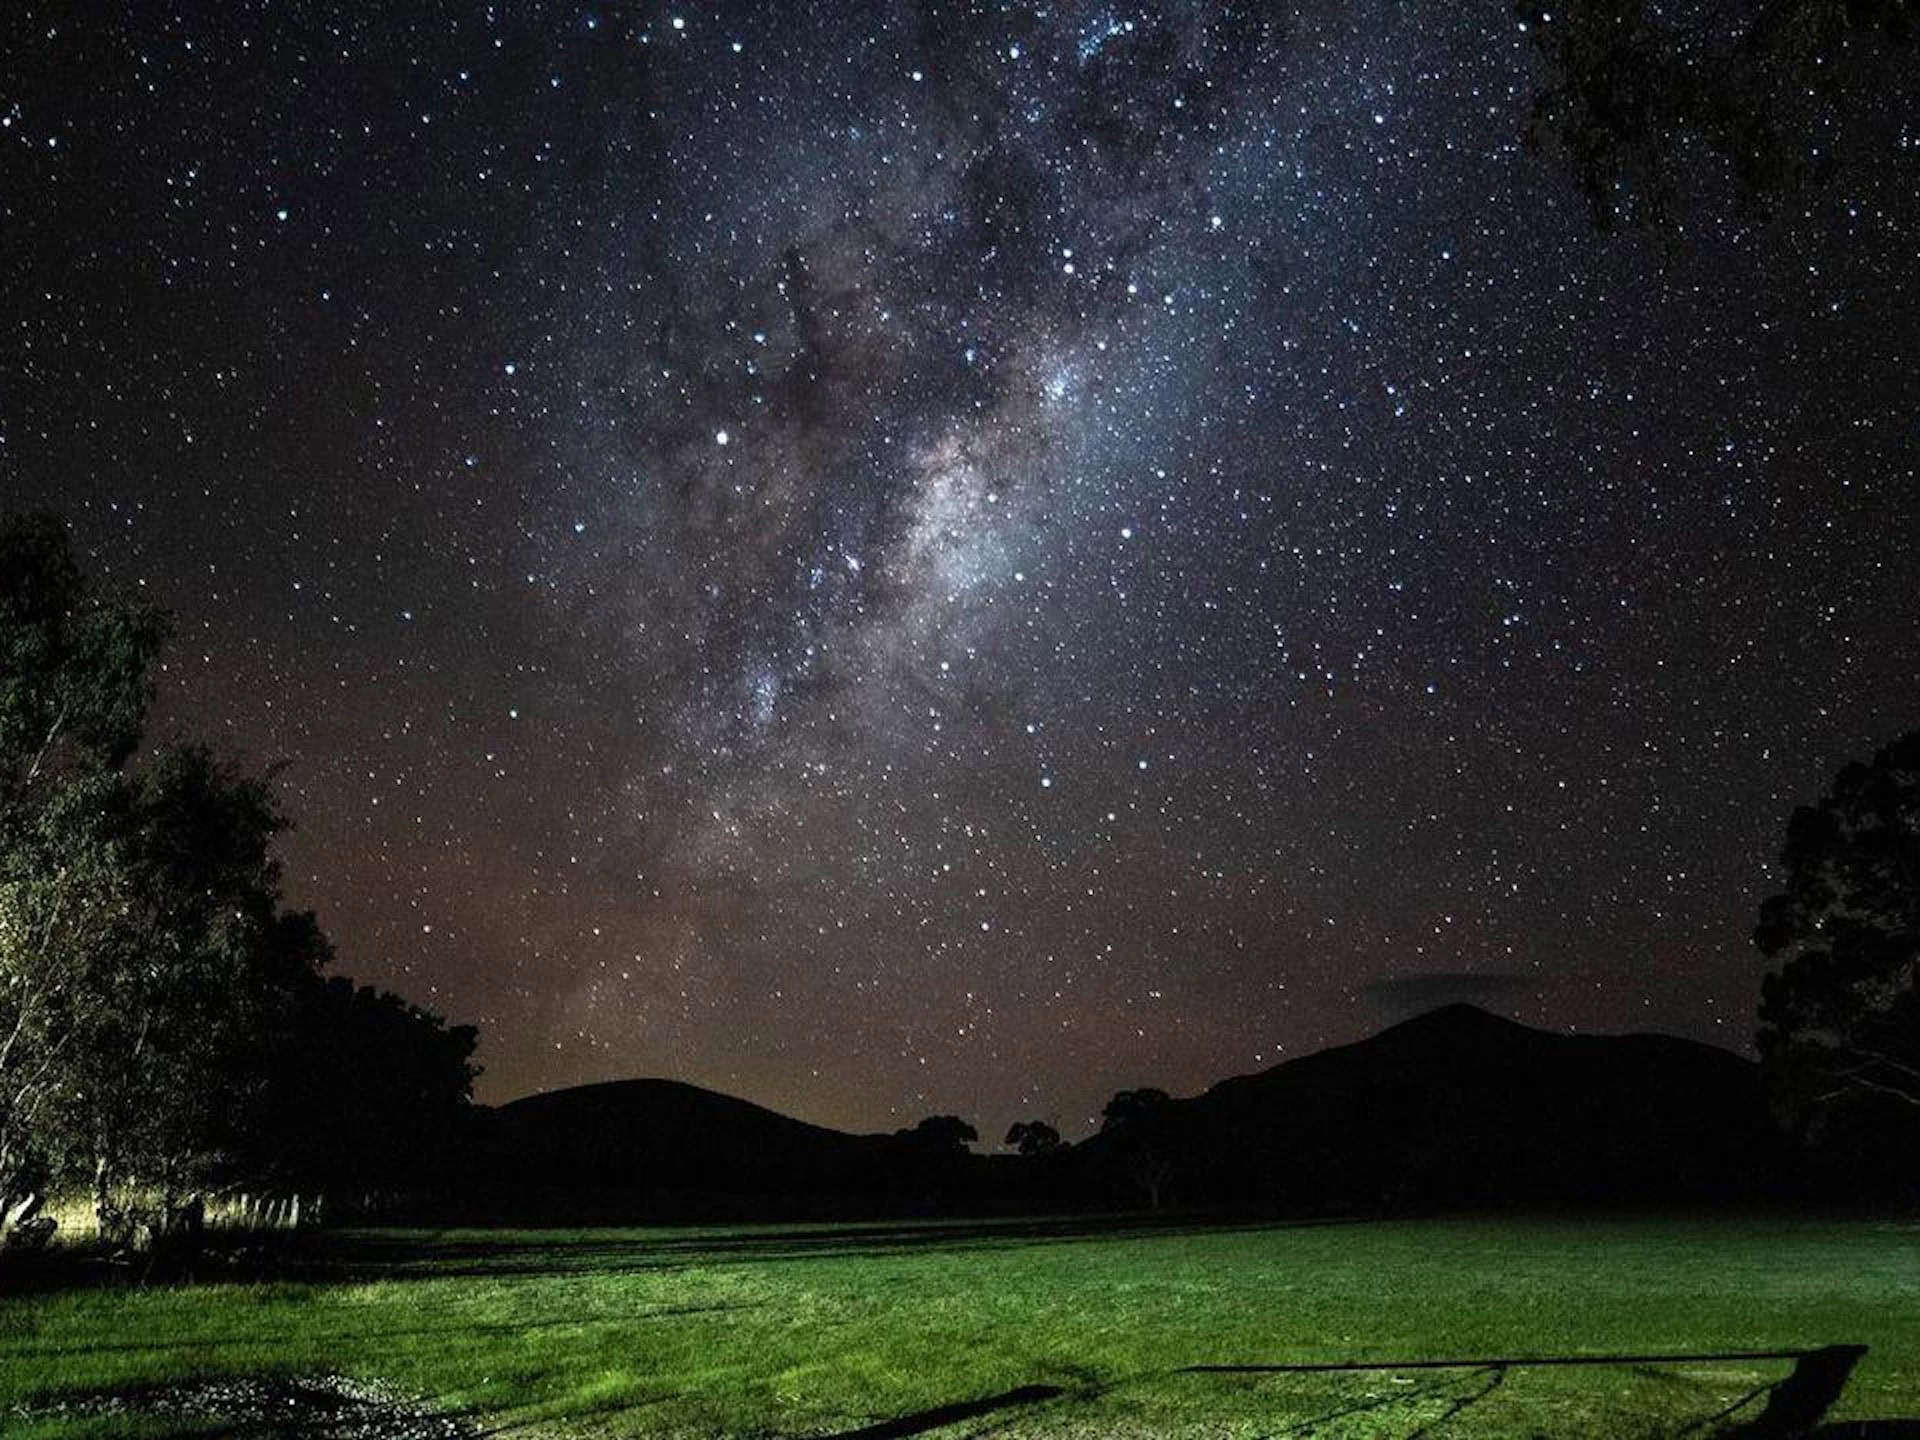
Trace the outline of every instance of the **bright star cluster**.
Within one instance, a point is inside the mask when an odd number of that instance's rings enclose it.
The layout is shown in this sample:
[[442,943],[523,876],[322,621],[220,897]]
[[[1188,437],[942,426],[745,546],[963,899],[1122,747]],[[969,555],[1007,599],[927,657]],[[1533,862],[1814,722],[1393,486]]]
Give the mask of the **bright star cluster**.
[[1746,935],[1788,812],[1844,761],[1920,721],[1919,142],[1891,96],[1867,106],[1830,177],[1764,216],[1699,155],[1691,200],[1665,230],[1600,232],[1555,160],[1525,143],[1538,54],[1506,4],[725,4],[117,5],[90,17],[29,0],[0,38],[0,502],[59,508],[96,571],[178,614],[163,696],[167,721],[281,770],[291,897],[317,909],[348,970],[482,1026],[486,1097],[631,1074],[669,1074],[852,1129],[957,1111],[989,1131],[1038,1115],[1074,1134],[1123,1085],[1190,1091],[1458,997],[1549,1026],[1668,1029],[1745,1046],[1759,977]]

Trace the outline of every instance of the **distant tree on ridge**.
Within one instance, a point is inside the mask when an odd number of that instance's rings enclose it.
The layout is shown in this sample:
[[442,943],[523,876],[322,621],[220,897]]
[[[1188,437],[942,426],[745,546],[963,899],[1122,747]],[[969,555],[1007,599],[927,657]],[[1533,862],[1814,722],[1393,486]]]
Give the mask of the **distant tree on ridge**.
[[1062,1144],[1061,1136],[1054,1126],[1042,1119],[1014,1123],[1007,1132],[1003,1144],[1013,1148],[1021,1155],[1030,1157],[1050,1153],[1060,1148]]
[[1102,1134],[1110,1137],[1127,1174],[1154,1210],[1160,1209],[1177,1167],[1176,1149],[1170,1127],[1171,1100],[1166,1091],[1153,1087],[1118,1091],[1103,1109]]
[[980,1137],[974,1126],[959,1117],[951,1115],[938,1115],[925,1118],[915,1126],[897,1131],[897,1135],[930,1154],[960,1154]]

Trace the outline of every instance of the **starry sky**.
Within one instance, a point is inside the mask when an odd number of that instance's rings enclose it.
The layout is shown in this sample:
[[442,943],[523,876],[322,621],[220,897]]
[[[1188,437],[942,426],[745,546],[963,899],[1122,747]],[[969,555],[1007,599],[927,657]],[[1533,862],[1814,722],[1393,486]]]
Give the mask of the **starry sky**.
[[95,574],[177,614],[157,728],[200,735],[280,777],[289,901],[317,909],[347,971],[482,1027],[483,1099],[625,1075],[670,1075],[856,1130],[957,1111],[989,1138],[1032,1115],[1077,1134],[1116,1088],[1150,1083],[1184,1094],[1458,998],[1551,1027],[1665,1030],[1746,1047],[1761,967],[1746,938],[1788,815],[1847,760],[1920,722],[1920,131],[1892,94],[1815,134],[1833,172],[1768,215],[1742,204],[1711,155],[1682,148],[1683,202],[1666,228],[1598,230],[1564,167],[1525,138],[1541,61],[1507,4],[756,4],[16,4],[0,42],[0,504],[58,508]]

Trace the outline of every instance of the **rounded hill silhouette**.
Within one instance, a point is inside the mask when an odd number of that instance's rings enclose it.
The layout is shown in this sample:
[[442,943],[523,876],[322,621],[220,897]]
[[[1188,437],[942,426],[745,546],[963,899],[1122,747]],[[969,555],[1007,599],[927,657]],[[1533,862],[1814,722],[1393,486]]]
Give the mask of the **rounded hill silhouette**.
[[1427,1012],[1361,1040],[1220,1082],[1194,1098],[1166,1100],[1143,1118],[1036,1159],[928,1151],[893,1135],[855,1135],[799,1121],[741,1099],[663,1078],[616,1081],[527,1096],[482,1116],[472,1155],[472,1192],[482,1207],[511,1216],[619,1220],[683,1216],[790,1216],[1137,1208],[1149,1203],[1294,1215],[1550,1205],[1618,1206],[1728,1199],[1755,1194],[1777,1171],[1780,1156],[1755,1063],[1711,1046],[1670,1036],[1562,1034],[1531,1028],[1462,1002]]

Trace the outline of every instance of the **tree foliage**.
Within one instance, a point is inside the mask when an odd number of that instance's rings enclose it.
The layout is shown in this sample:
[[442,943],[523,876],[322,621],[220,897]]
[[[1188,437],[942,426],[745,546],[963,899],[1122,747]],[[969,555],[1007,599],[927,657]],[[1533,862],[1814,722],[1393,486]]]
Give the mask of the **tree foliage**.
[[0,514],[0,824],[18,824],[31,818],[35,801],[48,795],[63,776],[118,770],[138,745],[152,691],[148,669],[170,631],[165,617],[156,610],[96,596],[71,556],[63,525],[55,516]]
[[1675,5],[1646,0],[1520,0],[1516,11],[1545,61],[1547,82],[1534,108],[1532,136],[1567,164],[1597,223],[1670,221],[1681,189],[1682,156],[1689,146],[1703,146],[1724,158],[1743,199],[1762,205],[1813,178],[1835,155],[1844,115],[1859,120],[1912,81],[1916,0],[1755,0],[1728,5]]
[[113,1021],[125,987],[113,983],[126,963],[128,919],[136,903],[133,849],[142,800],[121,770],[139,743],[151,691],[147,669],[168,631],[158,612],[101,598],[92,591],[69,552],[63,526],[50,516],[0,516],[0,1216],[21,1217],[73,1147],[71,1111],[95,1061],[105,1061],[100,1024]]
[[951,1115],[934,1115],[921,1120],[916,1126],[896,1132],[898,1136],[926,1153],[944,1155],[961,1153],[980,1138],[974,1126],[960,1117]]
[[1838,1111],[1895,1107],[1920,1114],[1920,732],[1915,730],[1875,753],[1870,762],[1848,764],[1819,803],[1793,813],[1781,859],[1786,888],[1763,903],[1754,941],[1777,967],[1763,979],[1759,1041],[1774,1096],[1785,1115],[1804,1130],[1819,1131]]
[[1169,1093],[1154,1086],[1118,1091],[1103,1108],[1102,1135],[1111,1138],[1112,1150],[1131,1182],[1157,1211],[1163,1205],[1167,1186],[1177,1167],[1177,1140],[1172,1124],[1174,1110]]
[[[297,1191],[323,1191],[353,1198],[428,1184],[458,1141],[477,1068],[470,1062],[478,1040],[473,1026],[449,1026],[441,1017],[388,992],[319,973],[325,949],[312,962],[291,967],[270,1032],[275,1037],[269,1071],[271,1107],[254,1153],[253,1171]],[[310,915],[284,916],[281,945],[295,957],[325,946]]]
[[1051,1153],[1061,1148],[1062,1140],[1057,1128],[1042,1119],[1014,1123],[1007,1132],[1003,1144],[1013,1148],[1022,1156],[1035,1156]]
[[0,518],[0,1244],[51,1183],[87,1184],[110,1239],[185,1212],[215,1187],[249,1178],[338,1176],[351,1132],[358,1171],[373,1176],[400,1151],[422,1154],[419,1130],[467,1101],[474,1037],[398,1000],[320,977],[330,953],[311,916],[285,914],[273,843],[287,825],[267,780],[241,773],[198,744],[165,744],[140,755],[153,660],[168,631],[158,612],[96,593],[72,559],[62,526],[47,517]]
[[1149,1127],[1169,1100],[1168,1092],[1152,1087],[1118,1091],[1103,1108],[1102,1131],[1107,1132],[1143,1131]]
[[73,1038],[55,1070],[61,1081],[44,1141],[57,1173],[90,1172],[103,1219],[124,1218],[119,1191],[150,1197],[167,1215],[232,1172],[265,1105],[264,1021],[271,994],[266,945],[279,904],[279,869],[269,847],[285,824],[264,781],[237,774],[200,746],[167,746],[137,773],[113,777],[120,801],[104,813],[112,858],[98,878],[113,900],[112,921],[86,944],[50,958],[86,975],[87,984],[72,1012]]

